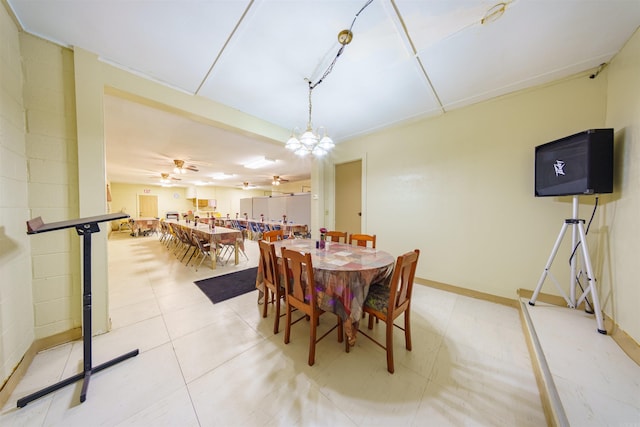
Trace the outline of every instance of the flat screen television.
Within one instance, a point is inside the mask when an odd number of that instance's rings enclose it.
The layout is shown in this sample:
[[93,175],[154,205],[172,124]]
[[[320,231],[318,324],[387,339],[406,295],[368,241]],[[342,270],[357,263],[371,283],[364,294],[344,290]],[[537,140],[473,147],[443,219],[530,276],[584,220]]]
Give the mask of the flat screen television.
[[535,147],[535,197],[600,194],[613,192],[613,129],[591,129],[553,141]]

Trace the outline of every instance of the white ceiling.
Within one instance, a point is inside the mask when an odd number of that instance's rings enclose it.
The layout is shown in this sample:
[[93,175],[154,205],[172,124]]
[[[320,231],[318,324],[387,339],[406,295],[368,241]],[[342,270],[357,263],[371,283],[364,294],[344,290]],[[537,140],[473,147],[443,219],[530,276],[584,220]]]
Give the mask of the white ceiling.
[[[305,79],[317,82],[340,48],[336,35],[353,24],[354,37],[337,61],[331,74],[313,90],[313,124],[326,126],[336,143],[401,122],[443,114],[453,109],[582,72],[591,72],[614,56],[640,25],[640,0],[515,0],[507,3],[505,14],[494,22],[481,24],[484,14],[499,1],[471,0],[374,0],[356,17],[368,0],[12,0],[7,0],[25,31],[68,47],[76,46],[97,54],[101,59],[186,92],[208,98],[286,129],[306,127],[308,111],[308,85]],[[182,175],[181,186],[196,180],[210,182],[212,173],[235,173],[231,181],[213,181],[218,185],[235,185],[247,181],[268,186],[274,173],[290,179],[309,178],[309,160],[301,160],[284,151],[283,142],[257,140],[113,96],[106,96],[105,115],[108,178],[113,182],[156,183],[161,172],[170,172],[174,159],[184,159],[199,166],[201,172]],[[260,155],[278,159],[277,165],[254,174],[240,165]]]

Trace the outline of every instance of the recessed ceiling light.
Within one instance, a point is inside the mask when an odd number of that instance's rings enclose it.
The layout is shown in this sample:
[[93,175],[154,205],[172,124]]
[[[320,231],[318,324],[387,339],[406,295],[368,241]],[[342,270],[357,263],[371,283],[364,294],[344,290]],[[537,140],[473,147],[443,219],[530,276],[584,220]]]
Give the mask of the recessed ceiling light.
[[261,168],[270,165],[275,164],[276,160],[263,157],[250,162],[244,165],[245,168],[254,169]]
[[233,175],[235,174],[220,173],[216,173],[211,176],[212,179],[218,180],[222,180],[229,179],[235,176]]

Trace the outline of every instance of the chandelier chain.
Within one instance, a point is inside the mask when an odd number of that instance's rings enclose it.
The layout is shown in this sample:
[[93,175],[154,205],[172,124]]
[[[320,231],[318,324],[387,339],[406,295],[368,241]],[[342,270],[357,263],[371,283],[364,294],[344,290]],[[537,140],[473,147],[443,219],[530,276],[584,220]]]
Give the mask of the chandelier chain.
[[308,128],[312,128],[312,91],[313,89],[310,84],[309,89],[309,98],[308,102],[309,106],[308,113],[309,113],[308,122]]
[[[363,7],[356,14],[348,30],[341,31],[338,35],[338,40],[341,45],[337,53],[327,68],[322,75],[315,83],[309,79],[305,78],[308,84],[309,91],[308,96],[308,115],[307,130],[297,137],[294,130],[286,144],[285,147],[300,156],[304,156],[310,153],[319,157],[323,156],[335,146],[333,140],[328,136],[324,127],[318,128],[317,132],[313,132],[312,121],[312,93],[314,88],[324,81],[324,80],[332,71],[338,59],[343,52],[346,45],[351,41],[352,35],[351,31],[360,13],[374,0],[367,0]],[[325,130],[321,135],[320,129]],[[274,180],[274,185],[277,185]]]

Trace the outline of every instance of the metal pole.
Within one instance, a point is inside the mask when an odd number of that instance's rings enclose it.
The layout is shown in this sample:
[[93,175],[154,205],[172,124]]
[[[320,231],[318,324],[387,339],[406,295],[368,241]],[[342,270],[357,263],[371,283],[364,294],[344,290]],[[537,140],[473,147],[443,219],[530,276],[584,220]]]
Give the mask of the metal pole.
[[[576,307],[576,294],[577,252],[576,252],[570,261],[570,299],[572,307]],[[572,204],[572,219],[576,220],[579,218],[578,215],[579,205],[578,200],[578,196],[574,194]],[[572,252],[578,243],[578,232],[575,222],[572,228]]]

